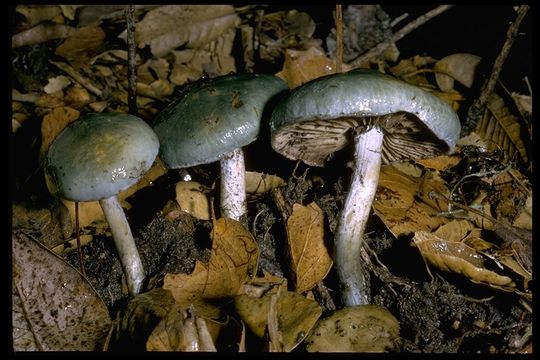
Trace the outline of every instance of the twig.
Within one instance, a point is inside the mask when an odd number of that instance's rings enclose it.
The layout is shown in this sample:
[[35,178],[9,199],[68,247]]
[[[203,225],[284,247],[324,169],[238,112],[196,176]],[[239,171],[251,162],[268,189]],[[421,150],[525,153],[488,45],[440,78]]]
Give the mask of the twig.
[[136,116],[138,112],[136,100],[137,81],[136,66],[136,46],[134,33],[135,29],[134,5],[126,5],[125,8],[128,55],[128,105],[129,113]]
[[436,8],[417,18],[406,25],[398,31],[391,37],[353,60],[350,64],[353,68],[361,66],[380,54],[393,43],[398,41],[411,32],[436,16],[453,7],[453,5],[441,5]]
[[335,58],[336,64],[336,73],[342,72],[343,52],[343,26],[342,5],[336,5],[335,21],[336,27],[336,60]]
[[490,77],[484,85],[480,95],[473,103],[468,110],[467,118],[461,129],[461,136],[465,136],[475,129],[479,119],[481,117],[486,104],[489,98],[493,92],[503,65],[509,53],[519,29],[520,24],[529,9],[530,5],[521,5],[517,11],[518,14],[515,21],[510,26],[507,31],[507,37],[501,51],[497,57],[493,66],[492,72]]

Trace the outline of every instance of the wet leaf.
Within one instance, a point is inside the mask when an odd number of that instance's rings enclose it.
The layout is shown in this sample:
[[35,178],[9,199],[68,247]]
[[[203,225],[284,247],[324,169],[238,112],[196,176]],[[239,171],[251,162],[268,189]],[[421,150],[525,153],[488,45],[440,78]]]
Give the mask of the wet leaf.
[[314,201],[307,206],[303,206],[298,204],[294,204],[292,213],[287,222],[287,236],[289,245],[291,260],[291,269],[296,292],[302,293],[311,289],[328,274],[333,264],[332,259],[324,242],[324,214]]
[[12,308],[13,314],[13,346],[15,351],[90,351],[99,350],[109,330],[111,323],[108,310],[89,283],[70,265],[23,234],[12,234],[13,258]]
[[487,109],[477,125],[475,131],[481,138],[486,140],[488,150],[503,150],[512,158],[518,157],[524,162],[528,162],[528,157],[526,149],[521,136],[521,126],[518,121],[517,117],[512,114],[506,106],[503,99],[499,96],[493,93],[486,104]]
[[444,200],[431,196],[432,191],[448,197],[449,191],[446,185],[437,173],[428,169],[419,176],[408,175],[392,165],[381,167],[378,189],[373,204],[375,213],[396,237],[403,234],[409,234],[421,229],[432,231],[449,220],[437,214],[448,210],[448,203]]
[[[283,291],[278,296],[275,308],[277,314],[278,322],[283,344],[283,351],[288,352],[292,350],[303,340],[322,313],[322,310],[316,301],[308,299],[298,293],[287,291]],[[271,299],[274,294],[268,293],[261,298],[251,297],[247,295],[240,295],[234,298],[234,305],[236,310],[242,319],[255,335],[261,338],[265,336],[268,323],[268,316],[270,309]]]
[[446,92],[452,90],[454,87],[454,79],[468,88],[472,86],[474,79],[475,69],[482,59],[477,55],[466,53],[457,53],[445,57],[435,63],[434,68],[436,81],[440,89]]
[[285,186],[286,182],[279,176],[256,172],[246,171],[245,175],[246,181],[246,194],[249,201],[253,201],[259,199],[261,196],[275,188]]
[[212,251],[208,265],[197,260],[194,271],[190,274],[165,274],[163,287],[170,290],[176,299],[189,299],[197,297],[208,299],[231,297],[237,295],[242,285],[251,279],[256,270],[259,252],[255,241],[252,235],[240,222],[226,218],[220,218],[214,224],[212,235]]
[[135,38],[141,49],[149,44],[154,56],[162,56],[182,45],[188,48],[199,48],[215,39],[227,30],[238,25],[239,19],[232,5],[165,5],[149,11],[141,21],[136,24]]
[[305,342],[307,351],[312,352],[385,352],[396,350],[399,340],[399,324],[395,317],[386,309],[377,305],[362,305],[360,306],[347,307],[337,311],[325,318],[319,320],[312,330]]
[[[292,89],[318,77],[335,73],[335,61],[328,58],[320,48],[316,47],[312,47],[307,50],[301,50],[287,49],[285,52],[285,61],[282,70],[276,74],[287,82],[288,86]],[[344,72],[350,70],[350,66],[343,64],[342,69]]]
[[176,200],[181,210],[188,213],[198,219],[203,220],[210,220],[210,211],[208,198],[206,194],[209,190],[199,183],[192,181],[181,181],[176,184]]
[[414,243],[418,248],[422,256],[427,263],[441,270],[461,274],[475,282],[492,285],[513,287],[515,285],[509,277],[500,275],[493,271],[486,269],[484,265],[484,258],[472,248],[461,242],[448,241],[425,231],[417,231],[413,238]]

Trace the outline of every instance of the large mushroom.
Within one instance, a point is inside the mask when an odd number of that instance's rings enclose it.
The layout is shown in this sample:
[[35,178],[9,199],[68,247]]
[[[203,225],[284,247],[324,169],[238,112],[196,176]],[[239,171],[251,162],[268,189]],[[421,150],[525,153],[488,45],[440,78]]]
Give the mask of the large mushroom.
[[286,83],[276,76],[267,74],[233,74],[219,77],[193,85],[184,96],[176,100],[161,112],[156,119],[154,129],[159,138],[161,146],[160,156],[168,168],[183,168],[220,161],[221,177],[221,188],[220,207],[222,216],[238,220],[246,213],[245,166],[242,148],[256,139],[259,133],[261,119],[270,100],[279,93],[287,89]]
[[159,151],[159,141],[152,128],[139,118],[125,113],[92,113],[83,116],[63,130],[56,138],[48,150],[45,166],[46,182],[50,192],[54,195],[68,200],[81,202],[90,201],[99,201],[114,238],[114,242],[123,268],[130,294],[135,295],[140,292],[145,276],[143,266],[124,212],[118,201],[117,194],[136,183],[152,165]]
[[311,166],[322,166],[333,153],[343,148],[352,140],[354,144],[355,162],[349,190],[336,228],[334,242],[334,258],[344,303],[348,306],[368,304],[370,299],[369,286],[359,256],[366,224],[377,187],[381,163],[386,164],[408,158],[418,159],[450,151],[455,145],[460,132],[460,122],[458,116],[448,104],[428,92],[387,75],[372,70],[358,69],[349,72],[330,75],[313,80],[293,90],[290,95],[277,105],[272,114],[270,122],[272,147],[279,153],[292,160],[301,160]]

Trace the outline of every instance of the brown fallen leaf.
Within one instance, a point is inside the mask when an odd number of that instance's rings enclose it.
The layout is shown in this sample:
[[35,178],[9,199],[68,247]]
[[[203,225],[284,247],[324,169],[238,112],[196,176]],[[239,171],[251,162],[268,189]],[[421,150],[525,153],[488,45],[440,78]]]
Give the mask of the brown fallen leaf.
[[210,207],[207,195],[208,189],[199,183],[194,181],[181,181],[175,184],[176,200],[181,210],[200,220],[210,220]]
[[106,307],[88,281],[70,265],[22,233],[13,233],[12,238],[13,262],[12,303],[13,347],[14,351],[93,351],[100,350],[111,325],[111,320]]
[[263,195],[275,188],[287,185],[286,183],[281,177],[274,175],[250,171],[246,171],[245,177],[246,181],[246,193],[248,201],[254,201],[258,199]]
[[88,64],[90,59],[97,54],[98,50],[103,43],[106,37],[104,30],[99,25],[99,23],[95,23],[84,27],[79,28],[73,33],[68,36],[61,45],[56,48],[55,54],[64,58],[70,62],[75,68],[78,68]]
[[203,298],[208,299],[232,297],[238,294],[243,284],[247,282],[252,278],[256,271],[259,252],[257,245],[252,235],[240,222],[227,218],[220,218],[214,224],[212,235],[212,251],[208,265],[197,260],[194,271],[190,274],[165,274],[163,288],[170,290],[177,301],[181,299]]
[[447,92],[454,88],[454,79],[469,89],[472,85],[474,80],[475,70],[482,58],[476,55],[467,53],[455,53],[447,56],[436,62],[434,66],[436,82],[441,90]]
[[[290,352],[303,341],[305,337],[322,314],[322,310],[316,301],[309,299],[295,292],[286,291],[282,291],[277,297],[274,310],[279,328],[273,330],[281,332],[281,339],[284,352]],[[260,298],[241,295],[234,297],[234,306],[240,317],[253,332],[256,335],[261,338],[265,336],[267,329],[272,296],[276,294],[269,292]]]
[[307,352],[382,352],[397,351],[399,343],[399,324],[396,318],[386,309],[377,305],[363,305],[359,306],[347,307],[335,312],[331,315],[318,321],[305,341]]
[[62,11],[60,7],[56,5],[18,5],[15,10],[26,18],[26,22],[31,25],[35,25],[41,22],[50,20],[54,22],[59,22],[61,18]]
[[484,258],[476,251],[462,242],[448,241],[425,231],[417,231],[413,238],[414,243],[427,263],[441,270],[461,274],[465,276],[474,282],[497,286],[516,287],[511,278],[499,274],[493,271],[486,269],[484,265]]
[[[287,82],[290,89],[297,87],[313,79],[326,75],[335,73],[335,61],[327,57],[321,49],[316,47],[312,47],[307,50],[301,50],[287,49],[285,52],[285,60],[282,70],[276,74],[278,76]],[[347,71],[351,69],[350,65],[342,64],[342,70]]]
[[40,150],[40,158],[44,159],[50,145],[61,131],[69,124],[78,118],[81,112],[69,107],[57,107],[44,117],[41,124],[41,130],[42,142]]
[[236,26],[240,20],[232,5],[165,5],[149,11],[141,21],[136,24],[135,38],[140,48],[149,45],[153,55],[162,56],[182,45],[188,48],[198,48],[215,39],[227,30]]
[[323,280],[330,270],[332,266],[333,262],[328,250],[324,242],[324,214],[314,201],[306,206],[295,204],[293,206],[293,211],[287,222],[287,237],[289,246],[291,261],[291,269],[295,286],[295,292],[302,293],[312,289],[318,282]]
[[413,233],[419,229],[432,231],[450,220],[445,217],[437,215],[448,210],[448,202],[429,196],[432,191],[449,196],[449,190],[436,171],[428,170],[420,171],[421,176],[414,176],[397,169],[394,165],[381,167],[378,189],[373,204],[374,211],[389,229],[394,236]]

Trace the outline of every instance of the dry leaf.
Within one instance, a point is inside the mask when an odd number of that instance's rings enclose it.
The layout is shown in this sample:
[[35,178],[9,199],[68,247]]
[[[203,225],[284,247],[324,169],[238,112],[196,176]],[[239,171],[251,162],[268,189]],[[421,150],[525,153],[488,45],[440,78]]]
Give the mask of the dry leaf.
[[80,113],[76,110],[69,107],[56,107],[42,119],[41,130],[42,142],[40,150],[40,158],[42,159],[45,157],[49,147],[59,133],[69,124],[78,118]]
[[163,289],[170,289],[175,299],[189,299],[197,297],[208,299],[215,298],[222,298],[235,296],[240,291],[243,284],[249,281],[256,271],[259,251],[252,235],[240,222],[226,218],[220,218],[214,224],[212,235],[212,251],[208,265],[197,260],[194,271],[190,274],[165,274]]
[[99,25],[96,23],[91,25],[79,28],[69,36],[66,39],[61,45],[56,48],[55,54],[59,56],[63,57],[76,67],[84,65],[89,62],[92,57],[96,55],[96,52],[103,43],[105,39],[106,35]]
[[532,230],[532,195],[529,195],[526,200],[524,208],[522,207],[513,222],[512,225],[516,227],[521,228],[528,230]]
[[532,116],[532,96],[528,95],[523,95],[512,91],[511,95],[519,111],[522,116]]
[[48,79],[48,84],[43,88],[44,92],[48,94],[52,94],[62,90],[66,87],[71,84],[71,80],[67,77],[62,75],[54,77]]
[[359,306],[347,307],[333,313],[332,315],[318,321],[306,340],[306,348],[308,352],[386,352],[397,350],[397,346],[399,341],[399,324],[396,318],[386,309],[377,305],[363,305]]
[[409,234],[421,229],[432,231],[449,220],[444,217],[437,214],[448,210],[448,205],[446,201],[434,198],[430,195],[432,191],[442,195],[448,197],[449,191],[444,182],[436,172],[427,169],[421,177],[409,176],[392,165],[382,167],[381,169],[377,193],[373,202],[373,208],[375,213],[396,237],[405,234]]
[[68,88],[65,98],[65,101],[67,105],[75,109],[80,110],[92,101],[91,97],[88,91],[84,88],[78,84],[76,84]]
[[279,176],[250,171],[246,171],[245,175],[246,185],[246,194],[249,201],[253,201],[259,199],[261,196],[275,188],[285,186],[286,182]]
[[[308,299],[295,292],[283,291],[278,295],[276,306],[277,317],[282,339],[283,351],[288,352],[292,350],[303,340],[322,313],[322,310],[316,301]],[[268,323],[268,316],[270,309],[270,303],[273,294],[268,293],[261,298],[251,297],[247,295],[240,295],[234,298],[234,306],[240,317],[253,332],[256,335],[261,338],[264,337]]]
[[516,116],[511,113],[506,106],[503,99],[494,93],[490,97],[486,105],[487,109],[477,125],[475,131],[480,137],[486,141],[488,150],[504,150],[510,158],[515,158],[518,156],[524,163],[528,162],[528,157],[526,149],[521,137],[521,127]]
[[454,80],[456,80],[460,83],[468,88],[472,86],[474,79],[475,69],[482,59],[479,56],[467,53],[457,53],[445,57],[442,59],[436,62],[434,66],[436,82],[441,90],[446,92],[451,91],[454,87]]
[[417,163],[427,168],[440,171],[443,170],[448,169],[456,165],[461,161],[461,157],[457,155],[442,155],[435,157],[431,158],[419,159],[413,160]]
[[484,258],[473,249],[461,242],[448,241],[425,231],[417,231],[413,238],[414,243],[418,248],[422,256],[427,263],[441,270],[461,274],[465,276],[474,282],[492,285],[513,287],[515,285],[509,277],[500,275],[490,270],[484,268]]
[[[335,73],[335,61],[328,58],[320,48],[312,47],[307,50],[299,50],[287,49],[285,52],[285,58],[283,68],[277,75],[287,82],[288,86],[292,89],[318,77]],[[350,66],[346,64],[342,64],[342,69],[344,72],[350,70]]]
[[458,242],[464,240],[467,236],[474,228],[473,224],[467,220],[453,220],[440,226],[433,234],[439,237],[448,241]]
[[72,267],[55,255],[23,234],[12,234],[13,260],[12,307],[13,315],[13,347],[15,351],[92,351],[99,350],[109,330],[111,322],[107,308],[87,281]]
[[199,183],[192,181],[181,181],[176,184],[176,200],[181,210],[188,213],[198,219],[203,220],[210,220],[210,209],[207,195],[208,189]]
[[236,14],[232,5],[165,5],[152,10],[145,15],[144,19],[136,24],[135,37],[140,49],[149,44],[153,55],[162,56],[182,45],[189,48],[201,47],[215,39],[227,30],[237,25],[240,19]]
[[323,280],[330,270],[333,264],[332,259],[324,242],[324,214],[314,201],[307,206],[303,206],[298,204],[294,204],[292,213],[287,222],[287,236],[289,245],[291,260],[291,269],[296,292],[302,293],[312,289],[318,282]]

